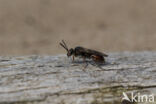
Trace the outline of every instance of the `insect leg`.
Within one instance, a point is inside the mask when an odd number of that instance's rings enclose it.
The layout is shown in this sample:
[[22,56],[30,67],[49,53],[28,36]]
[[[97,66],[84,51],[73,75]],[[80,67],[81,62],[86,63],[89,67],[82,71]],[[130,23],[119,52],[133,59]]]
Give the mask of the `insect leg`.
[[105,62],[105,60],[103,56],[92,55],[91,57],[94,63],[93,65],[92,63],[92,65],[97,67],[101,69],[104,69],[100,66],[103,65]]
[[85,56],[84,58],[83,56],[83,61],[86,62]]
[[88,64],[86,61],[86,64],[83,69],[83,70],[87,68]]
[[85,57],[83,57],[83,60],[86,65],[85,64],[84,69],[86,69],[88,65],[88,62],[87,62]]
[[75,60],[75,56],[73,54],[72,59],[73,62]]

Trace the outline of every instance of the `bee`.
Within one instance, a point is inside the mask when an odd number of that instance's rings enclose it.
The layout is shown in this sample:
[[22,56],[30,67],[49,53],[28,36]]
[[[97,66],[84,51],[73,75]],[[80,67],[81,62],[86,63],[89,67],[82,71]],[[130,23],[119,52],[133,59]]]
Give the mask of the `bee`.
[[103,57],[108,57],[108,55],[101,52],[96,51],[91,49],[83,48],[85,47],[78,46],[73,49],[73,48],[68,49],[68,48],[65,42],[64,41],[63,39],[61,44],[61,41],[60,44],[67,52],[67,56],[69,57],[72,56],[72,60],[74,61],[74,57],[82,57],[85,62],[87,58],[88,59],[92,59],[94,62],[99,63],[105,63],[105,58]]

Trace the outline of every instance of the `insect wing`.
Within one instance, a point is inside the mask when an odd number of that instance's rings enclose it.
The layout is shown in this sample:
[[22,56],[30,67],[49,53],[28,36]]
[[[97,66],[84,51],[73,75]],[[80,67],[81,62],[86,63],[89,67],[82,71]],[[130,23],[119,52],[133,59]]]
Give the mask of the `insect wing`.
[[89,55],[94,55],[107,57],[109,55],[103,54],[105,53],[99,52],[94,50],[81,47],[76,47],[76,50],[77,48],[79,52],[88,54]]

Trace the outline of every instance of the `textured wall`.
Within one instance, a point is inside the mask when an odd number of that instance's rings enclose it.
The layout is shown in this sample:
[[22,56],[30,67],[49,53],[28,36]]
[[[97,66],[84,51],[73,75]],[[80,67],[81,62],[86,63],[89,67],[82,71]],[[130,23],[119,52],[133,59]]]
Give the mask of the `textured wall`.
[[127,0],[129,1],[121,0],[0,0],[0,55],[13,54],[17,55],[22,54],[51,54],[62,53],[65,51],[58,46],[58,42],[63,39],[67,40],[68,44],[72,47],[76,45],[81,45],[90,48],[97,49],[103,51],[123,51],[127,50],[131,51],[156,50],[156,33],[155,29],[156,25],[156,0]]

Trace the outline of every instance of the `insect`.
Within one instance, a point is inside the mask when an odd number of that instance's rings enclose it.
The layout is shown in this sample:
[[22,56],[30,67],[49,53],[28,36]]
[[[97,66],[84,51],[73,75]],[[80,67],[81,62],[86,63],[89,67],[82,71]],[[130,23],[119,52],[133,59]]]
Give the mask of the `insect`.
[[74,57],[82,57],[85,62],[86,58],[89,59],[91,59],[95,62],[101,63],[105,63],[105,58],[103,58],[109,56],[105,54],[101,52],[100,52],[90,49],[85,48],[80,46],[78,46],[73,49],[74,48],[68,49],[68,48],[65,42],[64,41],[63,39],[61,44],[61,41],[60,44],[67,52],[67,55],[68,57],[72,56],[72,60],[74,61]]

